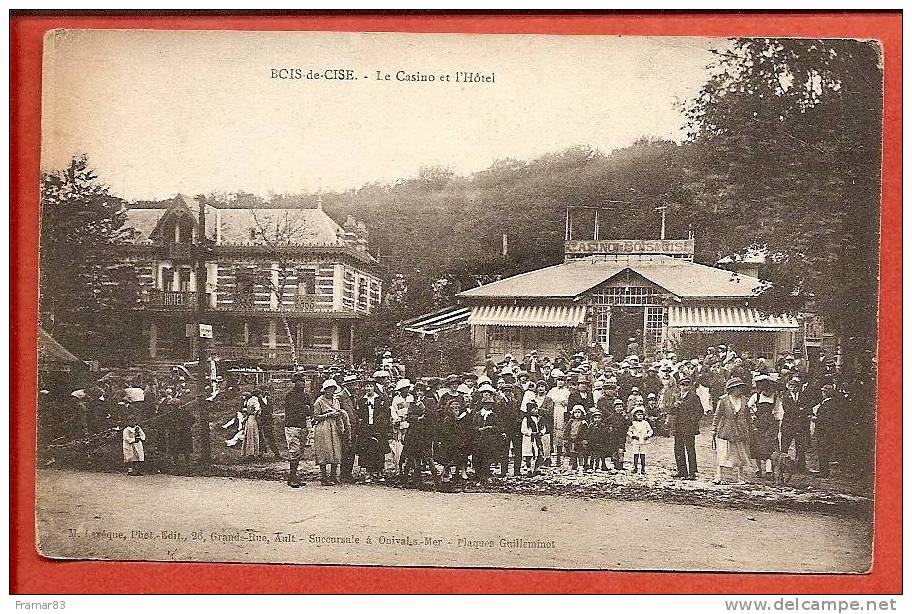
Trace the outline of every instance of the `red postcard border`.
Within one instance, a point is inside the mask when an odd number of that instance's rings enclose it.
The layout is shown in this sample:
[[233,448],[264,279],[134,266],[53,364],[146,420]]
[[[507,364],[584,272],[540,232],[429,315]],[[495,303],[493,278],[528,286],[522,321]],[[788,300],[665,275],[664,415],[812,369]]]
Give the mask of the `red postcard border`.
[[[11,322],[11,388],[10,443],[11,485],[10,550],[11,592],[22,594],[135,593],[255,593],[748,593],[900,593],[902,573],[902,353],[901,107],[902,15],[898,12],[811,12],[519,13],[282,13],[150,13],[88,14],[12,13],[10,30]],[[559,571],[268,565],[232,565],[231,582],[226,584],[223,564],[70,561],[50,561],[36,554],[34,530],[36,353],[41,82],[42,43],[46,31],[59,28],[230,30],[288,30],[632,35],[842,37],[879,39],[884,49],[885,89],[878,419],[873,570],[864,575],[828,575]]]

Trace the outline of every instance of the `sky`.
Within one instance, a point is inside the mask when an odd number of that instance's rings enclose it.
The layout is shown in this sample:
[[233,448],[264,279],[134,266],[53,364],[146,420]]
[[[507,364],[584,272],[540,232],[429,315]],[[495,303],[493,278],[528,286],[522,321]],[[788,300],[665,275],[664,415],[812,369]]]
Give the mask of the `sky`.
[[[260,194],[344,190],[375,181],[388,182],[415,175],[422,166],[444,166],[466,176],[504,158],[528,159],[583,144],[608,152],[644,136],[682,139],[684,120],[679,103],[695,95],[708,77],[709,49],[724,41],[700,38],[590,36],[258,32],[66,31],[50,32],[45,42],[42,123],[42,168],[48,170],[63,168],[73,155],[85,153],[103,181],[116,193],[131,200],[168,198],[176,194],[245,191]],[[274,68],[317,72],[350,70],[353,80],[273,79]],[[457,70],[493,75],[494,83],[455,83]],[[399,81],[399,72],[436,76],[434,82]]]

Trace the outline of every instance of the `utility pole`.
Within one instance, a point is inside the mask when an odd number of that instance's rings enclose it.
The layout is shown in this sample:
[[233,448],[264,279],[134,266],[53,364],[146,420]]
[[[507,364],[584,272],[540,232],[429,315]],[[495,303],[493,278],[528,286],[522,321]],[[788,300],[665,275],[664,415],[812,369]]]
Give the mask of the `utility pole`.
[[660,205],[654,209],[661,212],[661,222],[660,239],[663,240],[665,239],[666,231],[666,211],[668,207],[667,205]]
[[207,268],[207,253],[209,248],[206,232],[205,200],[201,196],[198,200],[198,236],[196,254],[196,284],[197,298],[195,314],[195,324],[193,333],[196,337],[198,350],[197,383],[198,413],[201,434],[200,451],[200,464],[204,467],[208,467],[211,461],[208,403],[207,399],[213,391],[207,392],[207,385],[210,381],[209,364],[209,339],[202,337],[200,323],[204,325],[208,308],[208,296],[206,291],[208,279]]

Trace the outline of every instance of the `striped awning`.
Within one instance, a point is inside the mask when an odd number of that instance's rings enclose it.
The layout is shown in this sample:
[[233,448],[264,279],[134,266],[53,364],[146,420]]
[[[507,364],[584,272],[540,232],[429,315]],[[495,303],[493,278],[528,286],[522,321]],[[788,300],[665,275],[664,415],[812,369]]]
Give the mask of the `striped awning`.
[[538,327],[575,327],[585,322],[586,310],[584,305],[486,305],[482,306],[472,306],[468,324],[479,325]]
[[792,316],[777,316],[765,315],[757,309],[747,307],[722,305],[714,306],[698,306],[674,305],[669,307],[668,318],[668,328],[709,330],[755,331],[767,331],[798,329],[800,323]]
[[405,321],[400,324],[405,331],[425,335],[435,334],[439,332],[449,330],[465,323],[469,319],[470,309],[467,307],[460,307],[449,307],[442,309]]

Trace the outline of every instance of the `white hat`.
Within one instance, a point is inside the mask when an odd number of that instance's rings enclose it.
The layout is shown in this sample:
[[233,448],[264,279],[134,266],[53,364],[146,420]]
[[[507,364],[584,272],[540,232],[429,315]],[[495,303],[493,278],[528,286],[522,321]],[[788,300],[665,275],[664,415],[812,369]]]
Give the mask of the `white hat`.
[[411,387],[412,385],[410,379],[404,378],[397,381],[395,388],[397,391],[402,389]]
[[71,396],[76,397],[74,398],[81,399],[86,398],[87,395],[84,389],[79,389],[72,392],[71,391]]
[[564,378],[566,377],[564,373],[564,372],[559,369],[556,368],[552,370],[551,375],[554,379],[560,378]]
[[378,370],[373,373],[372,377],[377,378],[388,378],[391,376],[390,375],[387,371],[383,370]]
[[387,358],[392,357],[392,353],[389,351],[385,351],[383,355],[384,358]]
[[321,393],[331,387],[338,389],[340,387],[334,379],[328,379],[323,382],[321,386]]
[[482,384],[486,383],[490,384],[491,383],[491,379],[486,375],[482,375],[478,377],[477,382],[478,384]]
[[496,392],[495,388],[488,382],[484,382],[479,386],[477,390],[479,393],[484,392],[489,392],[493,393]]
[[472,394],[473,390],[463,383],[464,384],[461,384],[457,387],[456,392],[457,392],[464,395]]

